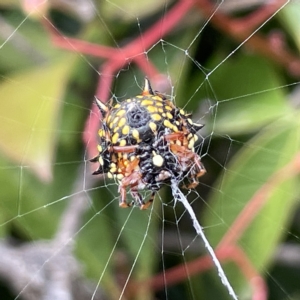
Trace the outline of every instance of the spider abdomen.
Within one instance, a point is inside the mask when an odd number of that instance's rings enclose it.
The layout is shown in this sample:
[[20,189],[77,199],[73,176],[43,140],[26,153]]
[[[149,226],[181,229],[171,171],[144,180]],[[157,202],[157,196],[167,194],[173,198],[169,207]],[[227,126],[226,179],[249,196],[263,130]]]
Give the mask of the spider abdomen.
[[[98,147],[99,153],[91,162],[99,161],[99,168],[93,174],[108,173],[109,177],[117,179],[121,196],[120,201],[120,206],[125,208],[129,205],[126,201],[126,188],[129,187],[134,203],[144,209],[152,202],[155,192],[159,190],[162,185],[173,180],[181,181],[186,178],[195,187],[198,183],[198,178],[204,174],[205,170],[198,155],[194,152],[194,144],[198,138],[195,133],[204,125],[193,123],[191,115],[178,108],[163,95],[152,91],[149,80],[145,78],[145,87],[141,95],[128,99],[114,105],[106,105],[96,98],[96,102],[103,116],[102,127],[98,130],[101,141]],[[147,204],[138,192],[139,189],[147,189],[153,192]]]

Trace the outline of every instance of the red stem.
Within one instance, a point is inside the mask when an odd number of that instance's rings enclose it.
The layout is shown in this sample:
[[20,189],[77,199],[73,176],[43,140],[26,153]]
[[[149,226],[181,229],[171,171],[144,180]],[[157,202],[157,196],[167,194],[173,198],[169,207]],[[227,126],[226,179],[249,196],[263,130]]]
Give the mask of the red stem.
[[[193,6],[194,2],[190,0],[181,0],[165,15],[163,19],[158,21],[141,36],[133,41],[123,48],[119,49],[111,49],[109,56],[109,48],[99,48],[99,52],[97,56],[107,55],[108,61],[101,67],[99,81],[97,87],[96,96],[103,101],[107,101],[110,97],[109,93],[111,89],[114,74],[126,64],[132,60],[137,62],[147,75],[148,71],[153,76],[158,74],[158,72],[151,63],[141,56],[146,50],[149,47],[160,39],[170,31],[188,11]],[[88,144],[88,154],[91,158],[96,155],[96,150],[97,142],[94,137],[94,132],[97,132],[99,122],[96,114],[93,119],[86,122],[83,138],[84,142]],[[79,42],[76,44],[78,48],[71,44],[75,49],[79,51],[79,49],[88,51],[87,47],[89,43],[83,43]],[[96,113],[96,108],[92,107],[92,114]],[[97,51],[97,47],[95,47],[91,50]],[[61,42],[61,37],[57,39]],[[58,41],[54,39],[54,43]]]
[[53,44],[60,48],[83,54],[89,55],[97,57],[110,58],[114,53],[118,51],[117,49],[110,47],[95,44],[91,43],[81,40],[70,38],[60,34],[60,33],[54,26],[49,19],[44,16],[44,20],[42,22],[43,25],[49,33]]
[[123,48],[122,51],[125,51],[127,57],[133,58],[137,55],[146,51],[151,46],[157,42],[161,39],[175,27],[178,23],[186,14],[193,6],[195,2],[191,0],[182,0],[177,2],[171,10],[165,14],[163,18],[158,21],[150,28],[138,38]]
[[[188,277],[201,273],[212,268],[214,264],[209,255],[206,255],[185,264],[171,268],[153,277],[149,280],[141,283],[135,283],[138,285],[144,284],[151,287],[155,291],[162,289],[166,286],[171,286],[183,281]],[[229,260],[234,261],[246,278],[250,283],[253,289],[253,300],[263,300],[267,299],[267,289],[264,281],[257,272],[248,258],[244,252],[237,245],[232,245],[232,246],[216,250],[216,254],[219,260],[224,262]]]
[[232,225],[218,245],[218,249],[224,248],[236,243],[246,229],[251,223],[255,217],[262,207],[266,203],[269,198],[268,197],[274,189],[274,187],[280,184],[291,177],[295,176],[296,174],[300,173],[300,152],[290,163],[279,170],[259,189],[249,201]]
[[247,18],[238,20],[231,19],[221,12],[216,12],[212,19],[211,17],[215,9],[214,5],[208,0],[197,0],[197,5],[200,10],[205,16],[207,18],[211,18],[210,23],[216,27],[220,31],[231,37],[240,43],[240,46],[244,44],[260,53],[269,59],[270,59],[288,69],[291,74],[295,76],[300,76],[300,62],[299,57],[285,49],[276,49],[272,47],[266,38],[262,37],[259,33],[255,33],[255,29],[259,28],[263,16],[268,18],[283,6],[287,1],[282,0],[269,4],[262,8],[263,12],[258,12],[258,17],[256,21],[255,16],[253,13],[250,21],[250,25],[249,29],[246,22],[249,21]]
[[[111,86],[116,72],[133,60],[144,73],[151,77],[157,76],[159,72],[150,61],[144,57],[150,47],[161,39],[172,30],[195,4],[200,8],[201,12],[208,18],[212,17],[211,22],[216,27],[241,43],[246,43],[266,56],[289,68],[296,74],[300,75],[300,62],[298,58],[284,49],[273,49],[268,42],[257,33],[247,40],[257,28],[283,5],[286,1],[278,1],[274,4],[266,5],[243,19],[233,20],[218,11],[211,17],[215,9],[211,2],[207,0],[180,0],[165,15],[143,34],[121,49],[103,46],[62,36],[46,17],[43,23],[49,33],[54,44],[62,48],[98,57],[109,59],[106,63],[102,65],[98,86],[96,93],[97,97],[103,101],[107,101],[110,97]],[[235,261],[252,284],[254,292],[253,299],[258,300],[266,299],[266,291],[264,282],[254,269],[244,252],[235,246],[238,239],[253,219],[267,199],[273,185],[285,180],[287,176],[282,179],[282,173],[278,172],[275,176],[258,191],[238,217],[220,243],[216,251],[220,260],[231,259]],[[152,278],[149,283],[155,290],[181,281],[188,277],[211,268],[213,264],[209,255],[183,265],[172,268]],[[90,158],[96,151],[96,143],[95,134],[98,128],[100,115],[97,108],[93,105],[90,117],[86,123],[84,133],[84,140],[88,147]],[[289,171],[292,166],[288,165],[284,171]],[[299,170],[299,156],[296,161]]]
[[149,60],[143,55],[144,56],[139,56],[135,57],[134,61],[142,71],[146,74],[148,78],[152,78],[156,76],[159,76],[160,73],[152,63],[150,60]]
[[[104,64],[103,64],[100,70],[100,74],[99,81],[97,86],[96,95],[101,101],[108,100],[110,97],[109,93],[110,93],[114,75],[119,66],[118,61],[111,60]],[[91,117],[86,121],[83,136],[84,143],[88,146],[87,151],[88,149],[88,156],[93,157],[97,155],[97,140],[95,137],[95,133],[98,131],[100,119],[100,114],[98,108],[94,105],[92,108]]]

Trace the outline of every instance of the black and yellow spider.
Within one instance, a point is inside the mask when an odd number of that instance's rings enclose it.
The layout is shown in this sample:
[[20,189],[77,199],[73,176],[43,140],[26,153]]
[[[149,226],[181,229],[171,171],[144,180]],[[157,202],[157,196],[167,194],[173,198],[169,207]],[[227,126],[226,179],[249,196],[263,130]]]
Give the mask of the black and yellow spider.
[[[176,106],[163,95],[152,90],[149,80],[146,77],[144,90],[141,95],[127,99],[112,106],[112,100],[107,106],[96,98],[96,103],[102,114],[102,126],[99,130],[100,142],[98,146],[99,154],[90,161],[99,163],[99,168],[92,174],[100,174],[107,173],[108,178],[115,178],[119,184],[120,200],[119,207],[127,207],[133,204],[126,203],[126,188],[129,187],[134,203],[142,209],[146,209],[152,202],[156,193],[163,184],[175,179],[179,182],[185,179],[189,181],[186,188],[195,188],[198,184],[198,178],[206,172],[198,154],[194,151],[194,144],[198,139],[196,132],[204,126],[191,121],[191,115]],[[147,189],[153,192],[146,203],[138,191]]]

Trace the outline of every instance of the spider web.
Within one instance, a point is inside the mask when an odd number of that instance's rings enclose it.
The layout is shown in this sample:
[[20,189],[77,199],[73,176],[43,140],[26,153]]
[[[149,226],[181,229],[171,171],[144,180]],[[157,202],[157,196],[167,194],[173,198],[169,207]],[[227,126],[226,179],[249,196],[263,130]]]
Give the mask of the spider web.
[[[300,9],[298,2],[278,1],[276,8],[259,23],[242,32],[238,22],[222,31],[222,14],[247,23],[247,17],[261,8],[265,1],[217,1],[207,15],[203,8],[188,10],[169,33],[164,34],[162,29],[169,13],[178,3],[160,2],[126,5],[117,1],[78,1],[75,8],[67,2],[40,1],[34,9],[32,1],[24,1],[22,9],[9,1],[1,3],[0,20],[1,107],[0,177],[2,182],[0,223],[2,236],[0,265],[1,293],[8,299],[286,299],[298,299],[300,292],[297,282],[299,275],[299,226],[297,220],[297,176],[299,169],[299,81],[299,34],[297,22]],[[92,176],[91,152],[96,151],[93,121],[96,115],[92,102],[94,95],[101,95],[110,81],[104,101],[111,97],[117,102],[140,93],[147,71],[154,89],[167,94],[177,106],[193,113],[193,120],[206,126],[200,130],[196,150],[207,170],[196,190],[179,190],[180,182],[176,181],[160,190],[152,206],[145,212],[135,207],[121,210],[118,206],[119,195],[116,183],[102,176]],[[78,43],[67,36],[114,48],[121,54],[129,41],[139,38],[146,43],[148,29],[161,19],[161,37],[127,58],[128,62],[109,77],[101,68],[107,63],[105,59],[83,54]],[[60,50],[65,47],[50,35],[60,32],[70,52]],[[145,66],[138,58],[144,56],[148,62]],[[142,195],[146,200],[150,193],[143,190]],[[102,86],[100,78],[107,78]]]

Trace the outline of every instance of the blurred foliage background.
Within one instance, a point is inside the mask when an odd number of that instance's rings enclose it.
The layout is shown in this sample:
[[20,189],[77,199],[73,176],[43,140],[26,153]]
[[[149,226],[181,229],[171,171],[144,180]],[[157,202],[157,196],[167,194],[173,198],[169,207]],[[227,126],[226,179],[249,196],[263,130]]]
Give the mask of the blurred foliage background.
[[[84,195],[84,201],[88,207],[80,218],[78,230],[58,245],[58,253],[70,245],[80,268],[79,277],[91,289],[82,296],[72,291],[73,299],[91,299],[97,289],[96,299],[118,299],[129,277],[134,282],[146,279],[166,269],[195,259],[205,254],[201,241],[196,236],[189,217],[179,204],[174,210],[170,189],[162,190],[153,208],[146,212],[119,209],[117,187],[110,182],[99,180],[90,187],[86,182],[91,171],[82,137],[85,123],[90,114],[99,75],[97,71],[103,61],[92,57],[85,57],[76,51],[64,51],[54,46],[41,23],[46,15],[51,24],[65,35],[107,46],[120,46],[140,35],[152,24],[161,18],[174,3],[170,1],[123,2],[119,1],[77,1],[76,7],[71,3],[59,1],[41,2],[39,13],[30,11],[30,1],[19,2],[11,0],[1,0],[0,5],[0,181],[0,229],[2,246],[8,245],[13,249],[21,249],[24,245],[53,240],[57,235],[71,201],[76,193]],[[299,152],[300,131],[299,126],[299,78],[295,78],[286,68],[250,49],[245,45],[239,49],[237,42],[216,30],[196,9],[183,18],[173,31],[147,52],[148,59],[164,74],[168,74],[172,81],[176,104],[192,112],[196,120],[205,124],[201,134],[204,143],[197,145],[208,172],[195,192],[190,192],[188,196],[210,242],[215,247],[231,228],[233,222],[258,191],[267,184],[269,179],[290,163]],[[239,240],[239,245],[268,286],[269,299],[299,299],[300,254],[299,191],[297,168],[289,174],[282,172],[283,179],[272,185],[264,201],[265,205],[254,213],[254,218]],[[230,299],[214,268],[207,272],[191,276],[179,284],[166,286],[161,291],[140,287],[138,292],[126,297],[135,299]],[[292,52],[299,54],[299,27],[300,5],[296,2],[291,2],[281,9],[258,32],[266,37],[278,33]],[[118,73],[111,94],[121,99],[139,94],[144,75],[134,64]],[[8,275],[10,271],[1,269],[1,299],[14,299],[20,292],[20,299],[43,299],[43,295],[33,298],[26,291],[53,257],[48,254],[28,282],[22,282],[24,290],[18,290]],[[230,262],[224,264],[225,271],[240,299],[252,299],[251,285],[235,264]],[[225,1],[219,9],[235,17],[244,16],[258,9],[260,3],[254,6],[250,1],[243,1],[244,5],[235,6],[232,1]],[[6,252],[2,252],[2,260],[7,262]]]

